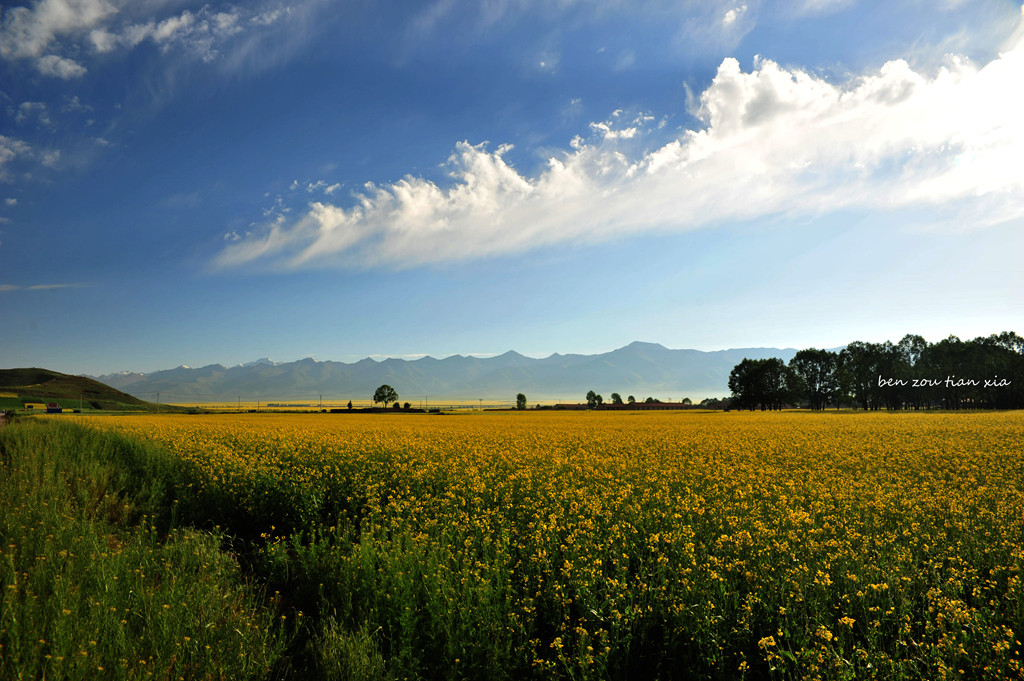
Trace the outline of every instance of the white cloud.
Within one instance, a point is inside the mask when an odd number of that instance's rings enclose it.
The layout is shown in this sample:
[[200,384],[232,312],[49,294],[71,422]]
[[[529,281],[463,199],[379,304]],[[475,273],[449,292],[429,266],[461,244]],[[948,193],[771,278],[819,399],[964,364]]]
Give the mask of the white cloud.
[[73,60],[55,55],[48,55],[38,59],[36,62],[37,69],[43,74],[64,79],[69,79],[82,77],[88,70]]
[[0,181],[10,181],[12,174],[12,167],[17,164],[24,165],[38,162],[47,167],[56,167],[61,159],[61,151],[56,149],[39,149],[20,139],[0,135]]
[[88,69],[80,62],[83,52],[104,54],[133,48],[148,40],[165,50],[178,49],[192,57],[209,62],[217,59],[231,38],[245,32],[267,32],[268,28],[301,11],[303,6],[319,0],[308,0],[300,5],[244,7],[229,6],[223,11],[212,10],[209,4],[196,11],[187,10],[168,16],[164,8],[168,3],[159,2],[142,5],[124,0],[39,0],[32,6],[7,9],[0,17],[0,56],[11,59],[26,58],[35,60],[36,67],[44,74],[68,79],[84,75]]
[[90,288],[94,284],[84,283],[72,283],[68,284],[39,284],[27,286],[8,284],[0,284],[0,293],[18,290],[51,290],[71,288]]
[[19,57],[40,57],[59,36],[87,30],[117,12],[116,8],[104,0],[40,0],[32,7],[15,7],[7,9],[3,15],[0,27],[0,55],[6,58]]
[[746,13],[748,8],[746,4],[727,10],[723,18],[722,23],[727,27],[732,25]]
[[[175,48],[181,49],[195,57],[208,62],[219,56],[219,47],[226,39],[243,31],[241,11],[236,9],[226,12],[215,12],[205,7],[197,12],[186,10],[179,14],[158,20],[152,19],[144,23],[129,24],[118,28],[103,28],[92,31],[89,36],[94,49],[101,53],[111,52],[119,47],[132,48],[149,39],[164,50]],[[284,15],[280,12],[261,15],[257,25],[266,26],[268,21]]]
[[59,164],[61,157],[61,150],[48,150],[41,153],[40,158],[41,163],[46,167],[50,168],[54,168]]
[[[311,194],[317,192],[322,192],[326,194],[330,194],[340,188],[340,184],[328,185],[326,181],[322,180],[314,182],[308,182],[304,188],[306,192]],[[292,189],[296,189],[300,186],[297,181],[293,184]]]
[[65,99],[65,104],[62,108],[62,111],[66,112],[79,111],[92,111],[93,107],[83,104],[78,96],[74,96]]
[[976,227],[1024,216],[1024,96],[1016,86],[1024,80],[1024,51],[1010,50],[982,68],[954,58],[932,78],[917,72],[901,60],[886,63],[878,71],[841,85],[761,59],[746,73],[735,59],[724,59],[713,82],[699,97],[698,114],[707,127],[683,132],[670,141],[646,150],[653,137],[649,116],[626,121],[619,111],[607,121],[593,124],[590,139],[579,138],[532,178],[520,173],[502,158],[508,148],[459,143],[448,163],[452,180],[447,187],[411,175],[387,186],[368,184],[349,207],[314,201],[301,217],[290,220],[282,216],[225,248],[216,261],[223,267],[258,262],[277,268],[403,266],[520,252],[540,246],[576,240],[597,241],[642,231],[693,229],[722,222],[776,215],[809,216],[849,207],[877,210],[927,206],[969,211]]
[[9,207],[13,207],[17,205],[18,204],[18,200],[19,199],[11,197],[13,198],[9,198],[5,199],[5,205]]
[[0,135],[0,181],[6,181],[9,177],[8,165],[12,163],[20,157],[24,158],[29,156],[33,153],[30,145],[22,140]]
[[22,124],[26,123],[34,118],[38,120],[39,124],[48,127],[53,125],[47,105],[43,102],[23,102],[18,108],[15,117],[15,122]]

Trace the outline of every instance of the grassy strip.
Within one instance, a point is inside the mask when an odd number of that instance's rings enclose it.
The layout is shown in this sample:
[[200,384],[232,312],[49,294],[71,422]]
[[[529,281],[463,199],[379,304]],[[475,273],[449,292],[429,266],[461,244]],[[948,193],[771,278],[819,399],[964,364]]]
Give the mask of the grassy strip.
[[65,424],[30,422],[0,428],[0,679],[144,679],[260,679],[279,675],[286,644],[280,617],[262,605],[257,593],[244,581],[234,558],[220,551],[221,537],[189,528],[161,531],[172,523],[175,491],[185,474],[158,447]]

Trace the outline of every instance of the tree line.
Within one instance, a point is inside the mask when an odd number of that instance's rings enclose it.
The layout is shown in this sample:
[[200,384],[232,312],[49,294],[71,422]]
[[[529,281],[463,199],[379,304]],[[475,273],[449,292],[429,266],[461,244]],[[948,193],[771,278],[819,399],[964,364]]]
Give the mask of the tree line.
[[1012,331],[966,341],[952,335],[936,343],[928,343],[922,336],[907,334],[900,342],[869,343],[856,341],[837,352],[812,348],[799,351],[787,364],[778,358],[744,360],[735,366],[730,374],[728,386],[732,394],[728,408],[772,410],[790,406],[806,406],[817,411],[832,407],[853,407],[866,410],[943,409],[1024,409],[1024,339]]

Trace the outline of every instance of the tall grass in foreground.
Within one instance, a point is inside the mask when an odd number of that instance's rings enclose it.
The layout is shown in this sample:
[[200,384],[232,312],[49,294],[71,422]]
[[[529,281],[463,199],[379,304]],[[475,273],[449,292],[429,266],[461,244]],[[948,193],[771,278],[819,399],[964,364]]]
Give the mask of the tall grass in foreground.
[[165,532],[175,505],[174,492],[184,469],[158,447],[115,434],[101,433],[65,424],[30,422],[0,428],[0,679],[270,679],[285,649],[279,617],[261,605],[254,590],[245,584],[235,559],[220,551],[220,538],[207,532],[184,528]]

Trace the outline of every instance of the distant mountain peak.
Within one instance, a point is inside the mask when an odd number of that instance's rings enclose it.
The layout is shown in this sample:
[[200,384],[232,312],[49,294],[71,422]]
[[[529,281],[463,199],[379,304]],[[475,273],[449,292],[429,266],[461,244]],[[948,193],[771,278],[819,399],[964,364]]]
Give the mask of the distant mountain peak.
[[247,368],[259,366],[277,366],[278,363],[273,361],[266,357],[263,357],[251,362],[246,363],[237,365],[240,367]]
[[657,349],[664,350],[668,348],[658,343],[638,341],[634,341],[621,349]]

